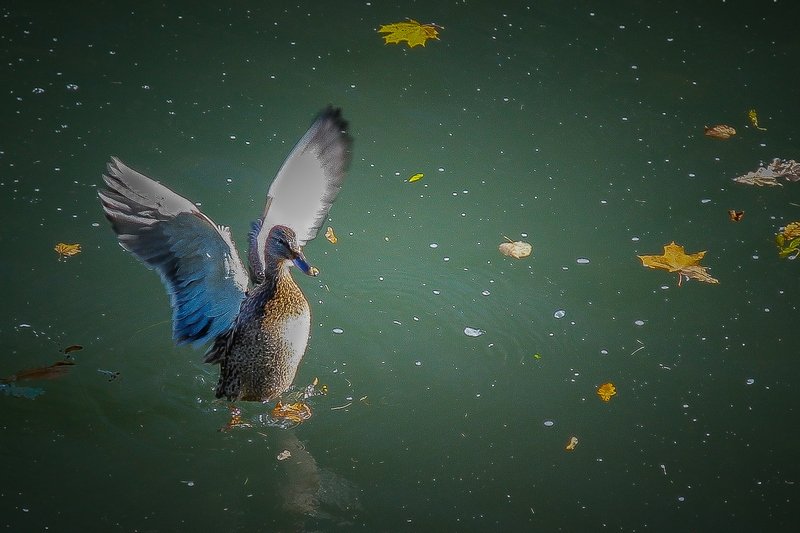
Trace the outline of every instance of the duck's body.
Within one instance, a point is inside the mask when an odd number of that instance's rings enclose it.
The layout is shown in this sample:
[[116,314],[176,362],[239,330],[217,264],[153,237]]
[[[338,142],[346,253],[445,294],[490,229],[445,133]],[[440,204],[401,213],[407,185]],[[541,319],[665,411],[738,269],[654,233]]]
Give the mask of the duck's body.
[[265,281],[250,291],[242,304],[239,315],[229,335],[219,337],[205,358],[206,362],[220,364],[220,376],[215,396],[234,400],[271,401],[291,385],[306,348],[310,334],[311,314],[308,302],[291,275],[291,262],[283,261],[281,265],[265,270]]
[[292,384],[309,340],[311,319],[310,306],[290,273],[292,265],[313,277],[319,272],[307,263],[301,247],[315,237],[340,189],[350,157],[350,139],[339,111],[328,108],[318,118],[290,154],[270,187],[263,215],[255,222],[249,236],[248,271],[242,265],[227,227],[217,225],[190,202],[167,188],[113,159],[104,178],[107,188],[99,192],[105,213],[119,237],[120,244],[150,267],[158,270],[171,297],[174,338],[180,343],[213,343],[206,355],[205,362],[220,364],[220,377],[215,396],[234,400],[267,401],[275,399]]

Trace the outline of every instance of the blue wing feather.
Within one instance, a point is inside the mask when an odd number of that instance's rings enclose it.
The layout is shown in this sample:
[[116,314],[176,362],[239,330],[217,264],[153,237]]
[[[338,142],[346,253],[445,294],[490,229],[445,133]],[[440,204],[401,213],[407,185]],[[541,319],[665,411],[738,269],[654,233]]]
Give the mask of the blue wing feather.
[[203,344],[226,332],[232,327],[247,289],[247,274],[238,256],[228,230],[215,224],[189,201],[147,177],[131,169],[118,160],[113,158],[104,177],[107,187],[99,192],[105,213],[119,237],[120,244],[148,266],[158,272],[170,297],[173,313],[173,336],[178,343]]

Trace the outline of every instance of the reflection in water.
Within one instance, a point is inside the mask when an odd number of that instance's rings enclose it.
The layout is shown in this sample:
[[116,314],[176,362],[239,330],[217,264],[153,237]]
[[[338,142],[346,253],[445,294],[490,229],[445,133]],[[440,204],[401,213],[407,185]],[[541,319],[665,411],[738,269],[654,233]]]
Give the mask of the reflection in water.
[[361,508],[357,488],[349,481],[326,469],[320,469],[315,459],[298,438],[294,431],[288,430],[274,433],[278,440],[278,449],[289,452],[289,457],[279,463],[279,468],[285,472],[285,485],[281,491],[282,507],[288,513],[297,517],[297,526],[311,526],[305,522],[308,518],[317,521],[332,522],[340,526],[352,524]]

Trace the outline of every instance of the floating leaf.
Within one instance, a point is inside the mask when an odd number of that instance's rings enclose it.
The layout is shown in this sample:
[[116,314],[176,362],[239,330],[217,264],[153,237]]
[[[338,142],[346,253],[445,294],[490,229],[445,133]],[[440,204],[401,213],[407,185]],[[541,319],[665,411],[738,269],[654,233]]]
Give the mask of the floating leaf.
[[783,160],[779,158],[774,158],[766,167],[762,166],[755,170],[739,177],[733,178],[733,181],[749,185],[762,186],[783,186],[777,180],[779,177],[791,182],[796,181],[800,181],[800,163],[794,160]]
[[577,446],[579,441],[578,441],[577,437],[573,436],[571,436],[568,442],[565,447],[566,452],[567,451],[571,451],[575,450],[576,446]]
[[282,461],[287,459],[291,457],[291,452],[288,450],[284,450],[277,455],[277,459],[278,461]]
[[744,215],[744,211],[737,211],[732,209],[727,212],[731,221],[737,222],[741,221]]
[[755,109],[750,109],[748,112],[748,117],[752,125],[757,129],[762,131],[766,131],[766,128],[763,128],[759,126],[757,113]]
[[707,267],[699,265],[699,261],[703,258],[706,252],[703,251],[687,255],[684,250],[683,246],[677,245],[674,241],[669,244],[664,246],[664,253],[661,255],[650,255],[638,256],[646,267],[665,270],[669,272],[679,272],[679,287],[683,276],[687,278],[715,284],[720,282],[706,273]]
[[616,388],[612,383],[608,382],[601,385],[597,390],[597,394],[603,402],[609,402],[612,396],[616,395]]
[[779,256],[782,258],[789,257],[792,259],[796,259],[800,253],[800,221],[788,223],[786,226],[781,232],[776,235],[776,241],[779,251]]
[[67,373],[75,363],[74,361],[64,360],[66,361],[58,361],[48,366],[30,369],[21,371],[0,380],[5,383],[32,380],[48,380],[61,377]]
[[419,45],[425,46],[427,40],[432,39],[438,39],[438,28],[442,28],[434,24],[422,24],[412,19],[405,21],[380,26],[377,33],[384,33],[388,34],[383,36],[386,44],[399,44],[403,41],[407,42],[410,48]]
[[280,401],[278,401],[271,413],[272,418],[279,420],[287,420],[296,424],[298,424],[308,419],[312,416],[312,411],[309,405],[303,402],[297,402],[286,404],[284,404]]
[[58,253],[60,261],[77,254],[81,252],[81,245],[76,243],[76,244],[57,243],[53,249]]
[[507,236],[506,238],[508,242],[501,243],[498,247],[499,251],[504,255],[518,259],[529,256],[532,252],[532,245],[526,242],[520,241],[512,241]]
[[542,357],[540,353],[535,353],[534,355],[533,353],[533,358],[538,360]]
[[407,183],[412,183],[420,180],[424,177],[424,173],[416,173],[408,178]]
[[723,125],[719,125],[711,126],[705,126],[704,130],[704,134],[709,137],[725,140],[730,138],[736,134],[736,130],[732,127],[727,125]]
[[335,244],[339,241],[332,227],[328,226],[325,233],[325,237],[330,243]]

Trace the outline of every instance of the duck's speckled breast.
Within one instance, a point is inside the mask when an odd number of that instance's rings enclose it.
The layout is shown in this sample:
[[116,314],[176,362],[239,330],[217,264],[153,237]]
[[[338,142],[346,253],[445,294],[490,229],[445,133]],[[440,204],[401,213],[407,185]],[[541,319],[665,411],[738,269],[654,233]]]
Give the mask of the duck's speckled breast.
[[279,275],[272,295],[267,299],[258,287],[243,310],[244,320],[240,321],[231,348],[223,363],[221,379],[229,384],[228,390],[233,391],[238,381],[238,399],[253,401],[270,401],[286,390],[292,383],[308,342],[311,321],[309,304],[287,270]]

